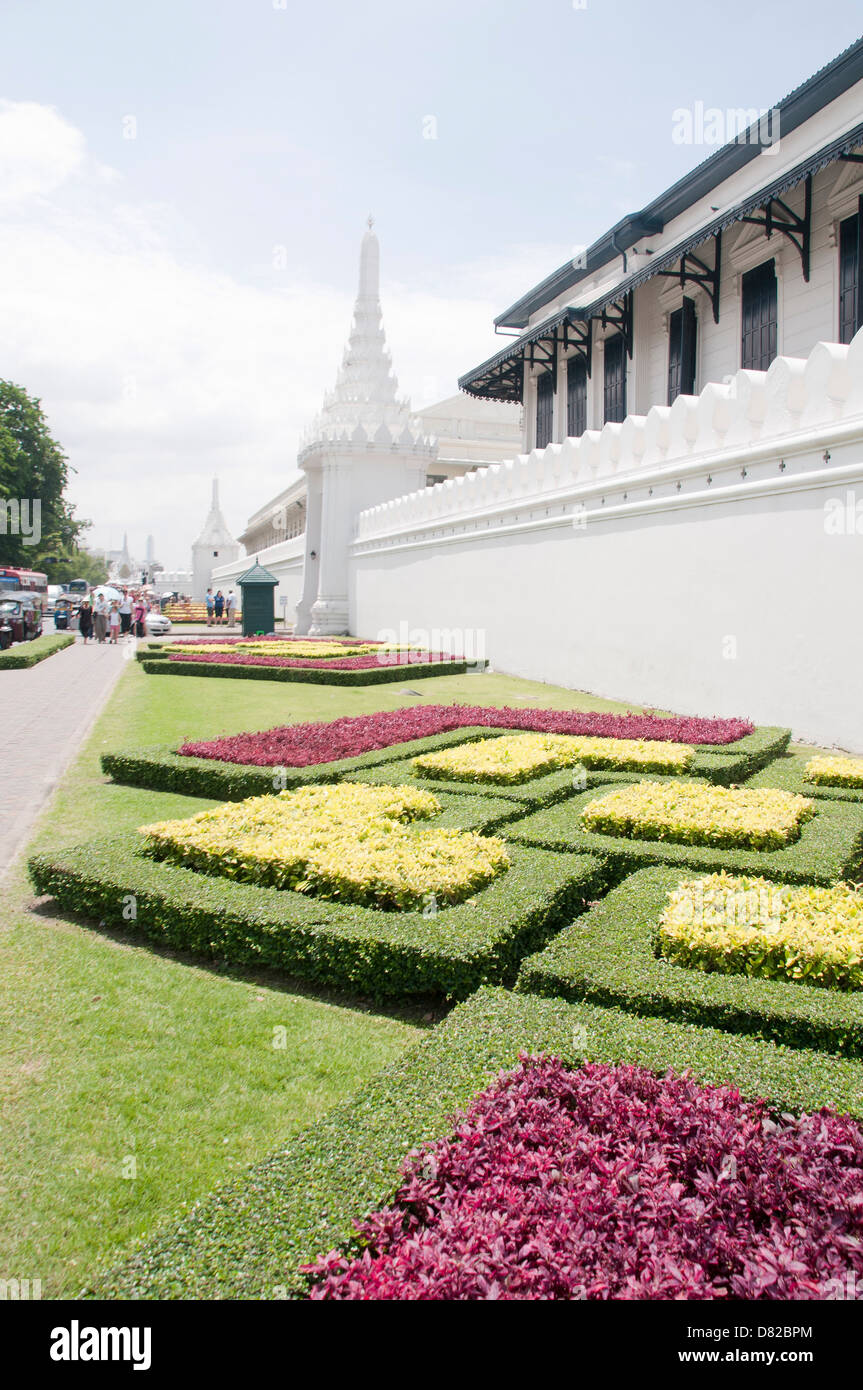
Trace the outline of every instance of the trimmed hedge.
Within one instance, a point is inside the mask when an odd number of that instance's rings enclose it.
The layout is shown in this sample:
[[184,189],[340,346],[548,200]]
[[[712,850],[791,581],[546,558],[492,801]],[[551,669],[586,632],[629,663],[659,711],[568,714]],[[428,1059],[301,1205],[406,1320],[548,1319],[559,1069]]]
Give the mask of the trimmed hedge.
[[[63,907],[112,926],[135,930],[161,943],[234,963],[273,967],[322,985],[366,993],[380,999],[425,994],[461,999],[484,982],[514,979],[520,959],[544,945],[553,931],[569,923],[605,886],[603,866],[593,858],[517,848],[510,850],[510,867],[468,900],[425,917],[422,911],[383,911],[212,876],[149,857],[142,838],[125,836],[32,857],[28,868],[37,892],[52,895]],[[486,832],[514,813],[514,803],[460,798],[430,823]],[[136,915],[132,924],[122,914],[133,895]]]
[[[178,755],[169,744],[101,755],[102,770],[118,783],[223,800],[237,800],[273,790],[275,768]],[[320,781],[330,781],[390,764],[393,778],[414,781],[410,758],[464,742],[508,734],[509,729],[468,726],[428,737],[395,744],[351,758],[302,768],[285,768],[280,786],[287,788]],[[573,770],[562,770],[511,788],[482,783],[481,793],[541,806],[571,795]],[[718,784],[727,785],[740,775],[741,756],[720,745],[703,745],[698,748],[692,771]],[[747,764],[788,743],[788,730],[760,728],[734,746],[744,750]],[[596,770],[587,773],[587,788],[606,783],[645,780],[655,775]],[[463,795],[476,795],[481,789],[465,783],[422,779],[423,787]],[[389,781],[391,776],[369,773],[369,781]]]
[[[593,854],[607,859],[618,877],[650,864],[669,864],[695,870],[731,872],[796,883],[832,884],[839,878],[855,879],[863,864],[863,806],[820,800],[815,815],[802,825],[799,839],[784,847],[768,851],[691,845],[659,840],[653,841],[589,832],[579,825],[580,811],[598,794],[594,789],[539,811],[506,826],[502,832],[509,841],[560,851]],[[652,779],[667,782],[673,779]]]
[[0,669],[21,669],[30,668],[61,650],[75,643],[75,633],[59,632],[43,635],[28,642],[16,646],[0,653]]
[[793,754],[786,754],[750,778],[746,784],[753,787],[769,787],[773,786],[818,799],[862,803],[863,799],[863,788],[831,786],[807,781],[803,776],[807,757]]
[[352,1238],[352,1221],[390,1203],[398,1186],[401,1166],[410,1148],[451,1135],[454,1117],[502,1071],[515,1067],[520,1052],[557,1056],[572,1065],[584,1060],[640,1065],[658,1073],[691,1071],[701,1083],[736,1085],[745,1098],[767,1098],[778,1110],[811,1111],[826,1105],[863,1118],[863,1063],[656,1018],[640,1019],[624,1012],[484,988],[455,1010],[422,1041],[268,1159],[206,1197],[141,1242],[123,1264],[85,1292],[85,1296],[112,1299],[267,1299],[303,1296],[308,1284],[299,1268]]
[[[369,773],[367,780],[390,782],[390,776],[373,777],[370,770],[403,761],[407,749],[412,755],[486,737],[491,731],[482,728],[464,728],[369,751],[355,757],[301,767],[278,768],[272,765],[240,764],[176,754],[169,745],[103,754],[101,760],[102,770],[117,783],[222,800],[239,800],[275,790],[274,777],[279,773],[278,790],[287,789],[312,783],[337,781],[353,773]],[[489,788],[487,794],[499,798],[499,789]],[[448,785],[440,789],[449,793],[455,789]],[[469,795],[477,795],[473,789],[467,788]],[[366,780],[362,775],[353,780]]]
[[863,991],[843,991],[778,980],[683,968],[656,954],[659,919],[669,894],[681,880],[680,869],[652,868],[635,873],[597,904],[574,926],[567,927],[541,952],[523,962],[516,987],[523,991],[623,1008],[634,1013],[705,1024],[737,1033],[751,1033],[796,1047],[818,1049],[853,1056],[863,1056]]
[[248,666],[223,663],[174,662],[150,656],[142,661],[144,671],[150,674],[227,678],[232,679],[256,679],[336,685],[371,685],[409,679],[423,679],[439,676],[465,674],[468,668],[477,669],[479,663],[460,661],[422,663],[355,669],[326,670],[322,668],[301,667]]

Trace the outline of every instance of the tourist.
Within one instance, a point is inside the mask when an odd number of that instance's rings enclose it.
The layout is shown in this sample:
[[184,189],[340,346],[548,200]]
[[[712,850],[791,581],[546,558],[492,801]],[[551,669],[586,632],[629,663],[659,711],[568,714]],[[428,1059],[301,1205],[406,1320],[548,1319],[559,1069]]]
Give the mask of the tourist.
[[223,624],[224,620],[223,614],[224,612],[224,596],[221,590],[218,590],[214,599],[214,608],[216,625]]
[[119,610],[119,602],[116,600],[112,600],[108,617],[110,639],[110,643],[116,645],[119,639],[121,624],[121,616]]
[[89,597],[85,596],[82,600],[79,608],[78,617],[78,627],[83,639],[85,646],[93,634],[93,609]]
[[99,591],[96,596],[96,601],[93,608],[94,620],[94,630],[97,643],[104,644],[107,635],[109,607],[103,593]]
[[139,596],[135,601],[133,610],[134,628],[135,636],[142,639],[145,635],[145,617],[147,610],[146,604],[143,597]]
[[206,615],[206,625],[209,627],[213,625],[214,599],[212,589],[208,588],[205,595]]
[[236,604],[236,598],[232,589],[228,594],[225,603],[225,607],[227,623],[232,628],[234,623]]
[[121,633],[124,637],[128,636],[131,630],[132,620],[132,602],[128,590],[124,590],[122,600],[119,605],[118,609],[120,617],[121,627]]

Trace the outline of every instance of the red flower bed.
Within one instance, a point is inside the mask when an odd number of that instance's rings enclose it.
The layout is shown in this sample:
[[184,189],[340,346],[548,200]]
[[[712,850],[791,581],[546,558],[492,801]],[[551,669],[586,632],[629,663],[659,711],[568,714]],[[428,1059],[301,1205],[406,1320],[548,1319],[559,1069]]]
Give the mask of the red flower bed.
[[333,1252],[308,1270],[316,1278],[311,1298],[348,1300],[561,1299],[822,1299],[863,1273],[863,1132],[857,1123],[826,1111],[799,1118],[772,1115],[764,1102],[743,1102],[731,1088],[703,1086],[686,1077],[659,1078],[639,1067],[594,1065],[568,1071],[559,1061],[522,1058],[521,1064],[476,1099],[450,1139],[409,1154],[394,1205],[356,1224],[363,1251],[358,1257]]
[[365,639],[342,637],[295,637],[289,634],[277,633],[269,633],[258,636],[246,637],[232,632],[228,629],[224,629],[221,634],[215,629],[211,629],[214,635],[208,633],[177,639],[169,645],[176,646],[188,645],[197,646],[210,642],[222,644],[229,644],[273,642],[286,643],[293,641],[308,643],[319,642],[329,644],[337,644],[348,648],[359,645],[371,645]]
[[193,653],[172,655],[166,659],[173,663],[192,663],[279,667],[328,670],[362,670],[384,665],[388,666],[448,662],[460,659],[449,654],[412,651],[340,657],[323,659],[225,653]]
[[731,743],[754,731],[751,722],[737,719],[664,718],[648,715],[482,707],[465,705],[421,705],[368,715],[348,716],[327,722],[304,723],[201,742],[187,742],[177,750],[181,754],[243,764],[302,767],[351,757],[376,749],[464,727],[481,726],[565,734],[681,742],[694,745]]

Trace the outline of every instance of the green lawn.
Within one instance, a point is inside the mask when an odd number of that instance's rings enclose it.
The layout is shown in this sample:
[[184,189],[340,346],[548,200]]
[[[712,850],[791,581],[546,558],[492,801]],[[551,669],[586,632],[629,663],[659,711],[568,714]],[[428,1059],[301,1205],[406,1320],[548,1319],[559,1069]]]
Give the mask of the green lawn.
[[[3,1142],[0,1146],[0,1267],[4,1278],[42,1279],[43,1297],[71,1296],[104,1264],[114,1262],[132,1237],[150,1230],[189,1201],[266,1155],[400,1053],[431,1019],[421,1011],[381,1013],[362,1000],[311,992],[282,977],[205,968],[179,956],[32,908],[32,897],[20,866],[7,879],[0,903],[0,1094]],[[278,723],[364,713],[418,702],[402,689],[416,689],[428,703],[518,704],[560,708],[622,709],[626,707],[558,688],[491,674],[443,678],[363,689],[239,682],[219,679],[164,681],[148,676],[131,660],[103,714],[37,828],[32,847],[66,844],[199,809],[208,802],[108,784],[100,773],[99,754],[111,749],[270,727]]]

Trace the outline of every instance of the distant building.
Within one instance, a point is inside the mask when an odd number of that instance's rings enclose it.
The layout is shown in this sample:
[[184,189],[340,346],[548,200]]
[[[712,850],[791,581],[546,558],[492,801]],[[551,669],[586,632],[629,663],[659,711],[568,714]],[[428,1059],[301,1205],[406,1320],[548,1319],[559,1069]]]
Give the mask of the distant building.
[[192,547],[192,572],[191,595],[196,602],[204,599],[207,589],[213,586],[213,571],[236,560],[240,552],[239,544],[230,533],[221,511],[219,501],[218,480],[213,478],[211,506],[202,530]]
[[[318,634],[348,631],[348,554],[358,512],[415,489],[460,476],[511,455],[521,444],[522,413],[519,405],[484,402],[459,394],[414,413],[407,398],[400,397],[385,339],[379,295],[379,244],[370,220],[361,248],[359,284],[351,332],[333,390],[325,395],[322,409],[306,431],[298,458],[301,475],[252,514],[240,539],[246,551],[280,579],[277,603],[290,622],[296,613],[298,631]],[[223,587],[233,582],[249,562],[245,559],[213,569],[213,583]]]

